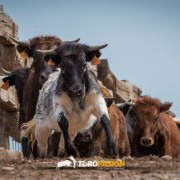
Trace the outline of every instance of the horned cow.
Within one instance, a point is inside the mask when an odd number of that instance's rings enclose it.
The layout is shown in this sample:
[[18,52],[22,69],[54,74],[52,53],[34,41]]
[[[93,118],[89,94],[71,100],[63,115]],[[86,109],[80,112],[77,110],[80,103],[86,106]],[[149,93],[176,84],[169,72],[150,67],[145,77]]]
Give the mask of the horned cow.
[[49,134],[52,129],[56,130],[57,132],[62,131],[64,137],[65,149],[68,155],[78,156],[78,152],[72,141],[76,133],[81,130],[88,126],[89,120],[91,116],[96,116],[98,120],[101,124],[105,131],[107,142],[107,154],[112,156],[117,155],[117,151],[116,146],[113,139],[110,128],[110,123],[107,109],[104,98],[100,92],[95,75],[92,71],[87,62],[91,61],[94,58],[99,58],[100,54],[99,50],[107,46],[108,45],[96,46],[89,46],[81,44],[69,44],[71,45],[64,44],[54,50],[50,51],[37,51],[46,54],[45,60],[47,55],[55,55],[55,59],[60,66],[62,72],[57,72],[52,75],[44,85],[40,93],[37,105],[35,117],[36,123],[35,136],[38,142],[38,146],[42,153],[45,157],[47,153],[47,139]]

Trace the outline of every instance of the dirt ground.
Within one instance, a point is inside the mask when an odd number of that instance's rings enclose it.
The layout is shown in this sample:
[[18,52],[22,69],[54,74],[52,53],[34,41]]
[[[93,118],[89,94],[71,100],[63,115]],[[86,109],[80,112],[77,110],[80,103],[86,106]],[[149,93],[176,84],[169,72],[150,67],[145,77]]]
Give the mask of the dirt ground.
[[[94,179],[92,180],[99,179],[101,180],[106,179],[106,180],[113,179],[124,179],[143,180],[147,179],[149,180],[154,179],[154,180],[158,179],[167,180],[171,179],[172,180],[180,180],[180,159],[161,158],[154,156],[147,156],[149,157],[137,158],[133,159],[129,158],[125,159],[126,164],[124,169],[116,169],[100,170],[96,168],[70,168],[56,169],[57,162],[64,160],[59,158],[48,159],[38,160],[26,160],[21,164],[8,164],[0,162],[0,180],[15,179],[34,179],[32,180],[38,179],[42,179],[40,180],[47,179],[58,180],[62,179],[64,180],[68,179],[71,180],[75,180],[75,179],[79,180]],[[95,157],[97,158],[85,159],[88,160],[102,160],[102,158]],[[84,160],[82,159],[75,159],[78,160]]]

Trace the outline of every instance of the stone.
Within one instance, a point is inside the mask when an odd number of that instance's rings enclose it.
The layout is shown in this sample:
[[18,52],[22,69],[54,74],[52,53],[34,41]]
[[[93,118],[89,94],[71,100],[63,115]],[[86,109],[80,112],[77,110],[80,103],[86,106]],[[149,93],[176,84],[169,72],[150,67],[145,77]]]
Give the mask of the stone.
[[2,167],[2,170],[7,172],[14,171],[14,167]]
[[19,163],[17,164],[23,163],[23,156],[21,152],[8,150],[4,148],[0,148],[0,160],[1,162],[12,163]]
[[[19,123],[18,116],[19,112],[18,111],[19,105],[17,104],[17,100],[15,99],[16,93],[12,87],[9,91],[2,90],[0,87],[0,146],[4,147],[9,148],[9,136],[10,136],[15,140],[19,142],[20,140]],[[1,68],[3,68],[6,70],[10,71],[17,67],[22,67],[22,63],[18,57],[17,58],[17,53],[16,46],[12,40],[11,41],[10,37],[17,39],[18,35],[18,27],[15,22],[13,22],[12,18],[5,13],[3,7],[3,5],[0,5],[0,75],[3,75]],[[2,81],[1,80],[0,85],[2,85]]]
[[135,85],[127,80],[118,80],[114,74],[112,72],[109,67],[108,60],[106,59],[101,59],[101,63],[95,68],[94,68],[96,73],[97,70],[97,76],[98,80],[100,80],[103,84],[105,86],[109,89],[113,91],[113,95],[117,98],[115,99],[116,103],[121,103],[127,101],[131,98],[136,98],[141,95],[142,92],[140,88]]

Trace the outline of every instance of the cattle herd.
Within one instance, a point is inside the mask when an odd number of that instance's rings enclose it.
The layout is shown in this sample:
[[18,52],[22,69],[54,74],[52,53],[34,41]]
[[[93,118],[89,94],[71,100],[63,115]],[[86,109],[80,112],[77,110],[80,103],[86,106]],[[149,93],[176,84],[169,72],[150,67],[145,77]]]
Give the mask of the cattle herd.
[[15,86],[19,103],[19,130],[21,133],[21,142],[23,154],[27,159],[31,156],[38,158],[58,156],[91,157],[96,156],[116,158],[117,157],[129,156],[138,157],[145,156],[150,154],[160,156],[170,155],[174,158],[180,158],[180,131],[177,124],[174,120],[173,116],[170,112],[171,103],[167,102],[162,103],[160,100],[146,96],[141,96],[135,99],[131,99],[127,102],[121,103],[114,97],[113,93],[98,80],[92,66],[100,64],[101,49],[105,48],[107,44],[96,46],[90,46],[85,44],[79,43],[79,39],[71,41],[64,41],[57,37],[53,36],[37,36],[25,42],[22,42],[12,39],[16,43],[19,54],[25,54],[25,57],[33,57],[31,67],[23,67],[15,69],[11,72],[2,69],[5,75],[2,81],[10,86]]

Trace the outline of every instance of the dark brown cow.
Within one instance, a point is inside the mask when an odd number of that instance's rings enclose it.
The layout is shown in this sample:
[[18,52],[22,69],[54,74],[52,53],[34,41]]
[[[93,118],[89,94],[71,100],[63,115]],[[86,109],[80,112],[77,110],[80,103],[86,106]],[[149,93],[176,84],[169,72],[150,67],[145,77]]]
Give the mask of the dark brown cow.
[[[107,151],[105,133],[101,126],[100,127],[100,123],[96,122],[92,127],[88,129],[78,133],[75,139],[74,138],[74,142],[78,150],[81,157],[82,157],[102,156],[107,157]],[[108,111],[110,119],[110,125],[112,134],[116,145],[118,150],[119,156],[121,157],[130,155],[130,151],[131,152],[127,134],[126,123],[123,115],[119,109],[117,108],[115,103],[113,102],[109,108],[108,106]],[[109,92],[105,87],[101,86],[101,93],[102,93],[104,97],[111,97],[110,93]]]
[[[48,65],[48,63],[44,60],[42,55],[37,53],[36,54],[36,49],[44,49],[42,50],[54,48],[60,45],[64,42],[62,40],[56,37],[52,36],[39,36],[31,39],[27,42],[17,42],[17,49],[19,53],[21,53],[25,52],[26,56],[29,57],[33,57],[33,61],[31,66],[29,72],[28,78],[24,88],[24,92],[23,96],[24,102],[24,106],[25,116],[23,122],[27,122],[32,119],[35,113],[36,107],[37,102],[39,94],[39,91],[44,83],[45,83],[49,76],[55,69],[55,65]],[[28,147],[28,138],[26,137],[22,137],[22,147],[23,153],[25,157],[29,157],[30,155],[30,151]],[[37,155],[35,150],[34,153],[34,157],[38,156]]]
[[154,99],[147,96],[145,96],[136,99],[133,108],[136,113],[136,117],[137,117],[135,126],[134,131],[134,155],[138,157],[147,155],[152,154],[160,156],[169,155],[170,155],[175,158],[180,157],[180,133],[178,128],[175,122],[169,117],[165,111],[169,109],[172,104],[170,103],[161,103],[158,99]]
[[[25,111],[25,122],[26,122],[32,119],[35,113],[36,106],[39,94],[39,91],[44,83],[46,82],[50,74],[56,70],[57,65],[55,61],[53,65],[46,62],[41,54],[36,52],[37,49],[46,50],[54,49],[55,48],[63,44],[63,43],[68,43],[68,41],[64,41],[64,42],[59,38],[54,36],[38,36],[29,40],[29,42],[18,42],[18,44],[17,48],[20,53],[24,52],[26,53],[28,57],[33,57],[33,61],[31,67],[30,66],[30,71],[26,85],[24,91]],[[78,39],[79,40],[75,40],[75,42],[80,40]],[[53,58],[52,55],[51,58]]]

